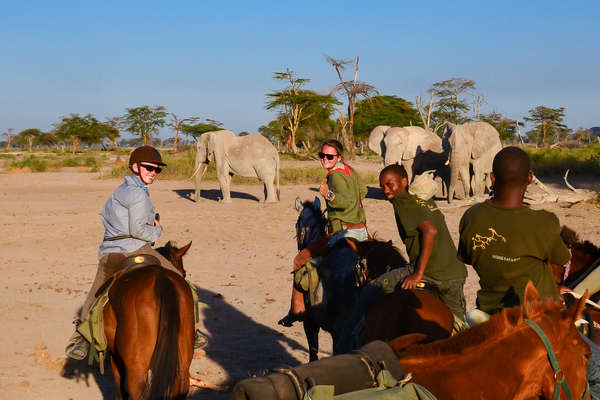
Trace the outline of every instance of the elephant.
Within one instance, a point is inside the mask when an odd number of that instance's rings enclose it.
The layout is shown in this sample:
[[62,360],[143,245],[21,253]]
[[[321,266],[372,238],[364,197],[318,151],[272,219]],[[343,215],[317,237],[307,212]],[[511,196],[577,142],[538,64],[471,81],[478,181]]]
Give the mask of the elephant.
[[385,133],[391,126],[380,125],[375,127],[371,132],[368,139],[368,147],[377,154],[381,156],[385,153],[384,140]]
[[387,129],[383,138],[383,147],[385,151],[382,155],[384,159],[384,164],[388,165],[396,163],[401,164],[407,172],[409,184],[412,180],[412,177],[429,170],[435,170],[437,175],[442,176],[442,181],[448,175],[447,166],[444,165],[447,157],[444,153],[444,149],[440,137],[434,133],[417,126],[409,126],[400,128],[394,127]]
[[[265,202],[274,202],[279,200],[279,168],[280,162],[277,150],[268,139],[258,134],[251,134],[239,137],[232,132],[227,130],[216,131],[203,133],[198,139],[194,173],[191,177],[195,177],[195,190],[194,197],[197,202],[200,197],[200,185],[202,177],[210,162],[214,159],[216,166],[217,177],[222,194],[222,200],[225,204],[231,202],[230,190],[231,178],[233,174],[248,177],[257,177],[264,183],[265,191]],[[198,174],[201,164],[206,164],[202,174]],[[277,178],[277,191],[274,190],[274,182]]]
[[[460,125],[446,123],[443,142],[444,147],[449,156],[448,161],[451,171],[450,183],[448,189],[448,202],[452,203],[457,182],[460,176],[466,198],[470,195],[472,189],[474,196],[481,196],[485,191],[484,185],[491,188],[491,180],[490,176],[494,156],[503,148],[497,131],[491,124],[484,122],[470,122]],[[469,175],[471,169],[474,176]]]

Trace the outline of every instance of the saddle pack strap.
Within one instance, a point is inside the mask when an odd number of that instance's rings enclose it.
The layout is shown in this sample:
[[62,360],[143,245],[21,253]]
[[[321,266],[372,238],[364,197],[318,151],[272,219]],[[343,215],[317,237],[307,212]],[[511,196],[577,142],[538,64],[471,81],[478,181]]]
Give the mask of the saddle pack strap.
[[108,237],[109,238],[105,237],[104,236],[103,241],[114,241],[129,238],[133,238],[133,236],[129,235],[116,235],[118,236]]

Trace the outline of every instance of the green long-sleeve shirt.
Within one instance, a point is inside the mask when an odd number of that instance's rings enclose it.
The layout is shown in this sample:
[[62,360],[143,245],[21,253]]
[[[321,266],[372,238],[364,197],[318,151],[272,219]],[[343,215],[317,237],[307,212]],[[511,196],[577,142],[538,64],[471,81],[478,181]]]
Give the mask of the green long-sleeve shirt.
[[341,222],[356,224],[366,221],[366,216],[361,204],[361,200],[367,195],[367,187],[361,182],[357,172],[344,163],[338,163],[335,168],[330,171],[327,177],[327,183],[329,188],[335,195],[334,201],[326,201],[328,216],[333,233],[342,230]]

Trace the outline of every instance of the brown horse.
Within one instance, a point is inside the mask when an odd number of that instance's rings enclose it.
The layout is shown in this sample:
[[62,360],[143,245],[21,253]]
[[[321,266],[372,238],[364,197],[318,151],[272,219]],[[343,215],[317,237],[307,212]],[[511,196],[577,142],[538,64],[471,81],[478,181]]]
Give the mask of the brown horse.
[[[405,290],[397,288],[393,293],[386,296],[370,307],[365,316],[365,324],[364,339],[365,343],[375,340],[390,340],[399,336],[414,333],[422,333],[427,335],[433,340],[449,337],[453,329],[454,317],[452,313],[444,303],[435,295],[423,289]],[[397,248],[393,246],[391,241],[383,241],[375,239],[362,242],[347,240],[365,267],[365,276],[367,283],[393,268],[400,267],[407,263]]]
[[[600,261],[600,248],[589,241],[581,241],[576,232],[565,226],[563,226],[560,234],[563,241],[569,248],[572,256],[568,270],[566,274],[562,267],[553,266],[553,270],[557,283],[561,283],[565,286],[572,288],[578,281],[588,270],[595,262]],[[589,297],[593,298],[595,294],[591,293]]]
[[[564,376],[574,399],[582,399],[586,390],[586,373],[590,350],[577,331],[574,324],[584,306],[584,298],[566,310],[562,310],[559,304],[550,300],[539,301],[538,292],[530,281],[526,287],[523,305],[504,310],[494,316],[487,322],[476,326],[453,337],[432,343],[411,345],[423,339],[424,335],[413,334],[395,339],[390,344],[396,352],[405,373],[410,373],[414,382],[424,386],[439,399],[552,399],[556,383]],[[549,361],[549,352],[539,336],[526,320],[535,321],[548,339],[562,372],[555,373]],[[568,398],[564,394],[559,398]]]
[[[194,307],[190,287],[182,276],[157,265],[152,265],[131,270],[116,278],[109,291],[109,301],[104,310],[104,328],[111,357],[111,366],[117,391],[117,398],[148,399],[184,399],[189,389],[189,367],[193,356],[194,346]],[[185,276],[182,259],[192,243],[180,249],[171,246],[170,241],[166,246],[157,250],[175,266]]]

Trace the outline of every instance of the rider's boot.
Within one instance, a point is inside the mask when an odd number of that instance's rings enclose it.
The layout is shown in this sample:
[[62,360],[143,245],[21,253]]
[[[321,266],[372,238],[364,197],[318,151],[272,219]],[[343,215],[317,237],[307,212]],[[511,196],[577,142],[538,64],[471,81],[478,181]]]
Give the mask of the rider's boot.
[[[69,342],[65,349],[66,356],[72,359],[79,361],[83,360],[87,357],[89,348],[89,344],[85,338],[76,330],[70,338]],[[75,321],[75,323],[77,326],[80,321]]]
[[292,289],[291,304],[289,312],[283,318],[278,321],[278,324],[287,327],[292,327],[293,323],[299,321],[303,321],[305,311],[304,296],[303,292],[299,291],[294,286]]

